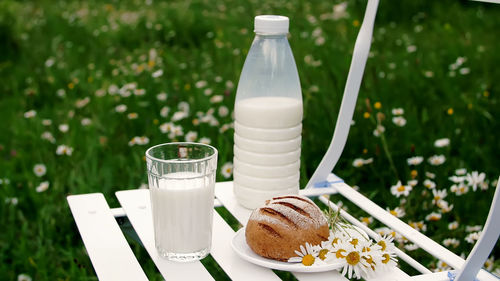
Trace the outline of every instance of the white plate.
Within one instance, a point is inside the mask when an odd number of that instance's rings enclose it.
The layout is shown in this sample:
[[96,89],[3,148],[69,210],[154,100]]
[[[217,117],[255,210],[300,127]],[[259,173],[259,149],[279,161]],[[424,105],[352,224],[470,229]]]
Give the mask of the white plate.
[[294,263],[282,262],[262,257],[253,252],[249,247],[246,242],[245,233],[245,228],[241,228],[243,229],[238,230],[232,240],[231,245],[235,252],[242,258],[248,261],[257,265],[273,269],[295,272],[319,272],[335,270],[341,268],[343,264],[327,264],[321,265],[305,266],[300,263]]

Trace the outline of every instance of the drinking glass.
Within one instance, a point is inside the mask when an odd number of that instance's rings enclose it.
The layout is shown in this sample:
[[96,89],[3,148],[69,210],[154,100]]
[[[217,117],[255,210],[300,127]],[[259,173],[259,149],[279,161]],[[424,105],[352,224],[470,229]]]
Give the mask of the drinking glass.
[[159,255],[170,260],[179,261],[192,261],[201,259],[208,255],[211,248],[215,176],[216,178],[217,157],[218,151],[213,147],[206,144],[183,142],[160,144],[149,148],[146,152],[147,169],[154,229],[155,245]]

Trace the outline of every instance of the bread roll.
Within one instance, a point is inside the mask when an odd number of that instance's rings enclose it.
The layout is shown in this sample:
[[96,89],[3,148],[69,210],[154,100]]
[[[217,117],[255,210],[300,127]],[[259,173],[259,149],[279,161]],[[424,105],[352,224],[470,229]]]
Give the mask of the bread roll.
[[328,240],[329,232],[328,224],[326,218],[318,207],[313,201],[303,196],[291,195],[287,196],[276,197],[266,201],[265,205],[254,210],[250,217],[247,225],[245,234],[247,243],[252,250],[259,255],[268,258],[280,261],[286,261],[290,258],[296,256],[295,250],[300,250],[300,245],[305,245],[306,241],[312,245],[318,245],[323,241]]

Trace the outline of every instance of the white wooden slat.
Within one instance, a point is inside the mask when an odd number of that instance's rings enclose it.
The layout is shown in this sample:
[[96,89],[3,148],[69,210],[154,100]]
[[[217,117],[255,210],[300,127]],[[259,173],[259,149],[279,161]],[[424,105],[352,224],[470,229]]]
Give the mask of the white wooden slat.
[[104,197],[101,193],[92,193],[94,194],[74,195],[68,196],[67,200],[79,231],[98,278],[103,281],[126,280],[148,280],[144,272],[138,262],[118,225]]
[[[239,222],[243,225],[246,224],[251,213],[251,210],[245,208],[239,205],[236,201],[233,191],[233,186],[232,182],[222,182],[216,183],[215,190],[215,194],[216,196]],[[344,277],[337,271],[328,271],[330,272],[312,273],[293,273],[296,278],[301,281],[307,281],[311,280],[318,281],[344,281],[349,280]]]
[[235,253],[230,244],[235,234],[235,233],[219,214],[214,209],[212,243],[211,254],[212,256],[232,280],[244,281],[265,280],[281,280],[272,270],[252,264],[242,259]]
[[[465,262],[464,260],[438,243],[411,227],[396,217],[391,215],[382,208],[352,188],[344,183],[334,183],[333,186],[336,187],[339,193],[378,220],[402,235],[406,238],[411,241],[430,254],[442,260],[454,268],[461,268]],[[497,279],[487,272],[482,269],[477,276],[480,280],[485,281],[483,280],[499,281]]]
[[251,214],[251,210],[245,208],[238,204],[234,195],[233,190],[233,181],[228,181],[226,182],[217,182],[215,186],[215,195],[217,198],[232,215],[243,225],[245,225],[249,218]]
[[411,281],[447,281],[451,280],[448,277],[448,272],[437,272],[435,273],[425,274],[413,276],[411,277]]
[[154,242],[153,220],[151,214],[151,207],[149,194],[149,190],[145,189],[120,191],[115,193],[118,199],[145,248],[162,275],[167,280],[214,280],[210,274],[199,261],[186,263],[173,262],[163,258],[157,252]]

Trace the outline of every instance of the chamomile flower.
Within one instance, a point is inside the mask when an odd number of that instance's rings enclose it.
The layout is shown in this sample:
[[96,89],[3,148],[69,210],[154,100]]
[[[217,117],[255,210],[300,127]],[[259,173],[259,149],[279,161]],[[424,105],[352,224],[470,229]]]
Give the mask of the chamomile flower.
[[436,166],[443,164],[446,160],[445,156],[443,155],[432,155],[428,160],[428,161],[431,165]]
[[403,115],[404,113],[404,109],[402,108],[393,108],[395,109],[391,109],[393,110],[391,111],[393,115]]
[[164,123],[159,126],[160,131],[163,133],[167,133],[171,132],[175,125],[171,122],[166,122],[168,123]]
[[454,206],[452,203],[450,206],[448,202],[444,200],[439,200],[436,205],[439,207],[442,213],[446,213],[450,212],[453,208]]
[[198,137],[198,133],[194,131],[189,131],[185,136],[185,140],[188,142],[192,142],[196,141],[197,137]]
[[127,114],[127,117],[129,120],[133,120],[138,118],[138,113],[134,112],[130,112],[132,113]]
[[460,242],[458,239],[452,238],[446,238],[448,239],[444,239],[442,243],[445,247],[448,247],[453,246],[455,248],[459,246]]
[[160,116],[165,117],[167,117],[169,113],[170,109],[169,107],[165,106],[161,108],[160,112]]
[[199,140],[199,142],[205,144],[209,144],[211,143],[211,139],[207,137],[201,137]]
[[386,211],[390,213],[392,215],[398,218],[404,217],[405,213],[404,209],[400,208],[401,207],[397,207],[393,209],[387,208],[386,207]]
[[409,186],[414,187],[418,184],[418,180],[414,180],[416,179],[413,180],[409,180],[407,183]]
[[358,158],[354,159],[354,160],[352,165],[357,168],[362,167],[363,165],[363,159],[359,158]]
[[381,259],[382,270],[395,268],[394,267],[397,265],[397,257],[395,253],[391,251],[386,251],[382,253],[382,261]]
[[218,115],[221,117],[226,117],[229,113],[229,109],[225,106],[220,106],[218,109]]
[[221,95],[215,95],[210,98],[210,103],[214,104],[215,103],[219,103],[223,101],[223,96]]
[[433,189],[432,191],[433,193],[433,199],[432,203],[437,205],[439,201],[443,199],[447,196],[447,192],[446,189],[440,190]]
[[32,281],[31,275],[30,277],[28,274],[26,274],[22,273],[24,274],[19,274],[17,277],[17,281]]
[[73,148],[66,145],[59,145],[56,150],[56,154],[59,155],[64,155],[71,156],[73,151]]
[[466,226],[466,227],[465,231],[468,232],[477,232],[482,231],[482,228],[484,228],[480,225],[475,225],[471,226]]
[[117,105],[115,108],[115,112],[120,113],[122,113],[126,111],[127,110],[127,106],[124,104],[119,104],[121,105]]
[[451,230],[456,230],[458,228],[459,224],[457,221],[454,221],[448,224],[448,229]]
[[404,185],[400,182],[402,181],[398,181],[396,185],[391,186],[391,193],[397,197],[398,198],[402,195],[406,197],[410,192],[412,190],[412,186],[410,185]]
[[345,276],[347,274],[348,279],[351,279],[353,277],[359,279],[368,275],[368,269],[370,268],[370,264],[368,263],[366,258],[366,254],[361,251],[356,249],[351,243],[347,242],[342,244],[343,248],[339,248],[336,252],[342,254],[336,256],[341,256],[341,259],[345,262],[342,270],[341,274]]
[[463,182],[457,184],[455,184],[450,187],[450,190],[456,194],[458,196],[465,194],[469,191],[469,187]]
[[416,230],[421,232],[425,232],[427,229],[427,225],[422,221],[418,221],[420,222],[408,222],[408,226],[409,225]]
[[43,181],[45,182],[39,183],[41,184],[36,187],[36,192],[40,193],[46,191],[49,187],[49,182],[47,181]]
[[484,264],[484,267],[489,271],[493,270],[494,262],[494,257],[492,256],[486,260]]
[[233,172],[233,163],[231,162],[227,162],[222,166],[221,173],[222,174],[224,178],[230,178]]
[[475,244],[475,243],[479,238],[481,233],[480,231],[478,232],[473,232],[467,235],[465,238],[466,241],[471,244]]
[[434,142],[434,146],[439,148],[449,146],[450,142],[450,139],[446,138],[441,138],[443,139],[438,139]]
[[167,93],[163,92],[160,93],[156,95],[156,99],[159,101],[166,101],[168,96]]
[[419,248],[418,245],[414,244],[415,243],[412,243],[404,245],[404,248],[409,251],[413,251],[418,249]]
[[430,189],[434,189],[436,187],[436,183],[433,181],[429,179],[425,179],[427,180],[424,180],[423,184],[426,188]]
[[64,133],[68,132],[69,128],[69,125],[67,124],[60,124],[58,127],[59,131],[62,131],[60,132]]
[[406,120],[404,117],[400,116],[395,116],[397,117],[393,117],[392,120],[393,123],[398,126],[401,127],[405,126],[407,121]]
[[441,260],[439,260],[437,264],[436,272],[437,270],[437,272],[446,271],[450,270],[451,268],[447,263]]
[[299,256],[290,258],[288,261],[294,263],[299,262],[306,266],[311,266],[315,263],[317,258],[318,258],[318,252],[317,248],[313,246],[306,242],[304,248],[304,244],[300,246],[300,251],[295,250],[295,253]]
[[372,223],[373,223],[374,220],[372,216],[371,218],[370,216],[368,217],[361,217],[360,219],[361,223],[362,223],[367,226]]
[[41,177],[45,175],[46,173],[46,166],[43,164],[36,164],[33,169],[34,172],[36,176]]
[[188,117],[188,113],[184,111],[178,111],[176,112],[172,115],[171,120],[174,122],[184,119],[184,118]]
[[82,126],[88,126],[92,124],[92,120],[88,118],[83,118],[80,123],[81,123]]
[[428,215],[427,215],[425,219],[428,221],[439,221],[441,219],[442,215],[439,213],[433,212]]
[[420,156],[414,156],[416,157],[411,157],[407,159],[408,166],[409,165],[418,165],[423,162],[424,158]]
[[469,186],[473,188],[471,189],[474,191],[476,191],[477,187],[483,183],[485,179],[485,173],[480,173],[477,171],[473,171],[473,172],[466,175],[466,179],[468,183]]
[[34,110],[30,110],[24,113],[24,117],[27,119],[34,118],[37,114],[38,113]]
[[381,125],[378,125],[374,131],[373,130],[373,135],[376,137],[378,137],[383,133],[385,132],[385,127]]

